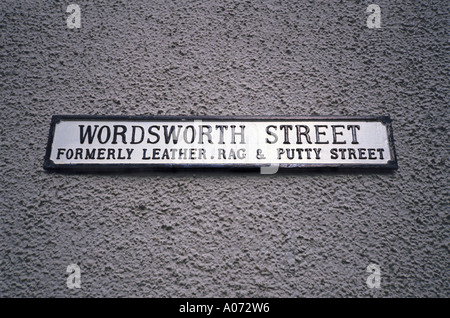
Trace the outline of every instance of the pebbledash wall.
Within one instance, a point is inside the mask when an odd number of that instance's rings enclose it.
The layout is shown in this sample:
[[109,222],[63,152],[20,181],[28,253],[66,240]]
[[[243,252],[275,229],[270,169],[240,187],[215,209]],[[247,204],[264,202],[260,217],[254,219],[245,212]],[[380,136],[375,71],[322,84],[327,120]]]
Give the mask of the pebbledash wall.
[[[151,1],[24,1],[3,0],[0,4],[0,98],[0,297],[13,297],[374,297],[449,296],[449,57],[448,32],[449,5],[447,1]],[[199,115],[222,116],[391,115],[399,166],[398,171],[284,171],[271,176],[250,171],[204,170],[103,173],[52,173],[43,170],[43,161],[52,114],[117,115]],[[81,8],[81,29],[68,29],[66,8],[73,2]],[[366,8],[373,2],[381,7],[381,28],[368,29]],[[77,264],[81,270],[81,288],[67,288],[68,265]],[[368,288],[368,264],[378,264],[381,274],[380,288]]]

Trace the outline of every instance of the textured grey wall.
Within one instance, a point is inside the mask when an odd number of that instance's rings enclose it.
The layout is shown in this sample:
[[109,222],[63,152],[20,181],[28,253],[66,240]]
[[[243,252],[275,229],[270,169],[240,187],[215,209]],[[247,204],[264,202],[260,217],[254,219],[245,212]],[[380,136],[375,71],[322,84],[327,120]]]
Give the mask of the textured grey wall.
[[[82,29],[67,30],[65,10],[70,1],[0,1],[1,46],[0,119],[0,296],[74,296],[205,297],[392,296],[450,296],[449,281],[449,88],[448,1],[182,1],[99,1],[73,0],[81,6]],[[400,169],[392,173],[289,172],[266,176],[248,172],[188,171],[173,173],[67,174],[45,172],[42,168],[51,114],[158,115],[391,115]],[[365,9],[373,2],[382,7],[382,29],[367,29]],[[82,289],[70,290],[66,287],[66,267],[74,262],[81,267]],[[381,289],[368,289],[366,268],[371,262],[381,266]]]

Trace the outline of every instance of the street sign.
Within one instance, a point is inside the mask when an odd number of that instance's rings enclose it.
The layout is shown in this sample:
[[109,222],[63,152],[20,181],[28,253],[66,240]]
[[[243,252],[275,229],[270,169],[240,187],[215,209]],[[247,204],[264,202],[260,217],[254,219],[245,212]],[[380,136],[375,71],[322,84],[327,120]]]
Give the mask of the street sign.
[[139,116],[111,116],[55,115],[52,119],[44,165],[44,169],[119,169],[123,168],[194,167],[216,168],[227,167],[259,167],[276,166],[282,168],[354,167],[359,168],[380,168],[397,169],[397,162],[393,139],[391,120],[389,116],[368,117],[327,117],[323,116],[303,117],[185,117]]

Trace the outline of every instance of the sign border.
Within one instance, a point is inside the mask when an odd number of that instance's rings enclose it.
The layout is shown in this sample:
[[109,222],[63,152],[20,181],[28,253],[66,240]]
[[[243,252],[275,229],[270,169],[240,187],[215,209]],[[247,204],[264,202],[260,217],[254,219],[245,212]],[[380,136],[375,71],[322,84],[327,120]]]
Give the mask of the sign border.
[[248,121],[274,121],[278,120],[289,121],[357,121],[380,122],[386,126],[390,152],[394,160],[390,160],[385,164],[375,164],[371,165],[359,164],[311,164],[307,163],[295,164],[278,164],[280,169],[294,168],[301,169],[307,169],[311,168],[322,169],[334,168],[341,169],[398,169],[398,165],[396,152],[394,144],[392,121],[389,115],[375,116],[331,116],[325,115],[303,116],[163,116],[141,115],[53,115],[51,121],[43,168],[46,170],[68,170],[91,171],[95,170],[104,171],[143,169],[153,170],[158,168],[167,169],[180,168],[178,169],[197,168],[231,168],[235,169],[268,167],[271,165],[265,164],[249,164],[245,163],[241,164],[232,163],[216,164],[169,164],[165,163],[155,164],[129,164],[125,163],[117,164],[56,164],[50,159],[56,124],[63,120],[81,120],[130,121],[138,120],[143,121],[191,121],[195,120],[214,121],[233,121],[237,120]]

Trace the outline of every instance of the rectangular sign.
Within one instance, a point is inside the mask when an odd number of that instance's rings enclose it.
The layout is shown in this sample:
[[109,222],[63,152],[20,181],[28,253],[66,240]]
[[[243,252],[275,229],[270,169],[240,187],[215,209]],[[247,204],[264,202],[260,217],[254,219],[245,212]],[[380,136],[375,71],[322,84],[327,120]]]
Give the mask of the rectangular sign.
[[202,117],[99,116],[53,116],[50,131],[44,165],[44,169],[103,169],[161,167],[257,167],[277,166],[281,168],[330,167],[385,168],[396,169],[397,163],[393,141],[391,121],[389,116],[369,117],[326,117],[320,116],[306,117]]

